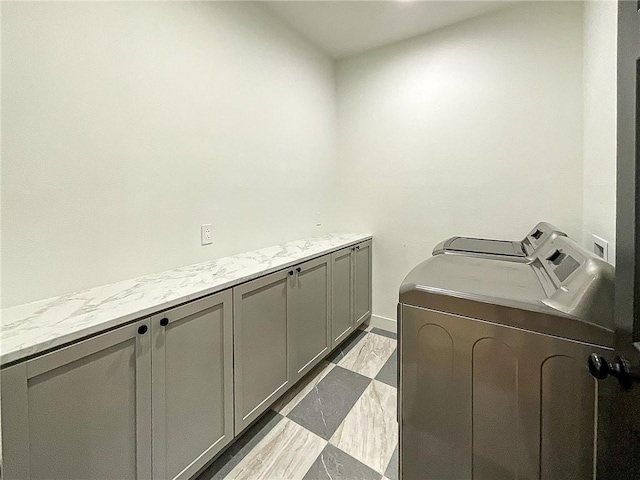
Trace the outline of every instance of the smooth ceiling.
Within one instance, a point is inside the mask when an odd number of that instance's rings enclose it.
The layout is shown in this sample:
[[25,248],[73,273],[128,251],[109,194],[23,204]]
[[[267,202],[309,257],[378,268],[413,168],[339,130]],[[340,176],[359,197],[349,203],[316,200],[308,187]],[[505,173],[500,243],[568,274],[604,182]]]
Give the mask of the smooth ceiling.
[[342,58],[384,45],[402,40],[507,6],[515,0],[496,1],[370,1],[268,1],[260,2],[292,27],[334,58]]

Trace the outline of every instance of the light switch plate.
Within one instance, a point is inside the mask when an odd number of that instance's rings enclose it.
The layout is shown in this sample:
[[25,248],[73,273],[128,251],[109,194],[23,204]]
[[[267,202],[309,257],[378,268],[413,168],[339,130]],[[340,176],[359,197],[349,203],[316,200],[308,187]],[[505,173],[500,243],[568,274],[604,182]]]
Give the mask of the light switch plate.
[[212,225],[210,224],[205,224],[201,226],[201,242],[202,246],[212,244]]

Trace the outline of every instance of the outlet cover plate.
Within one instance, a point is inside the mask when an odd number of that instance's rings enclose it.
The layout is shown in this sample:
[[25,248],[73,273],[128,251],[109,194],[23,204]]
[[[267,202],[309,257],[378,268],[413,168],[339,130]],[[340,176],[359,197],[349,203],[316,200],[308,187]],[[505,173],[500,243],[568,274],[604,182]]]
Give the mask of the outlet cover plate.
[[595,254],[603,259],[608,262],[609,261],[608,256],[608,241],[605,240],[595,235],[592,235],[592,249]]
[[212,244],[212,225],[210,224],[205,224],[201,226],[201,242],[202,246]]

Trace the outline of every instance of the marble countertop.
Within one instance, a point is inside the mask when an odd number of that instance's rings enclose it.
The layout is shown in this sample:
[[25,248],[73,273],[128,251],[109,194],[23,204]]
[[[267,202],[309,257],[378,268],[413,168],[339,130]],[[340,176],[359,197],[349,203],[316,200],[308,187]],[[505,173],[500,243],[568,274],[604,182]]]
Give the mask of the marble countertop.
[[371,238],[364,234],[331,234],[324,236],[304,239],[162,272],[17,306],[2,310],[0,322],[0,364],[4,365],[67,343],[221,290]]

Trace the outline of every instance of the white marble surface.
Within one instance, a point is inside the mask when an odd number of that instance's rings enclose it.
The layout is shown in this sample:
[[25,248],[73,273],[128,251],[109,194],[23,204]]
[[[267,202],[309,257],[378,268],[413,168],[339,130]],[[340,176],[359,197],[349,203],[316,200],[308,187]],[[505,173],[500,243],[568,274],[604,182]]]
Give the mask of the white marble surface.
[[104,330],[224,289],[371,238],[365,234],[331,234],[324,236],[300,240],[142,277],[13,307],[2,310],[0,322],[0,364],[4,365]]

